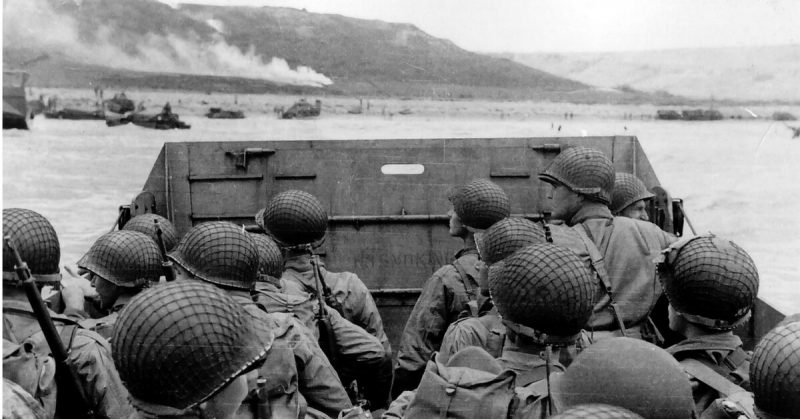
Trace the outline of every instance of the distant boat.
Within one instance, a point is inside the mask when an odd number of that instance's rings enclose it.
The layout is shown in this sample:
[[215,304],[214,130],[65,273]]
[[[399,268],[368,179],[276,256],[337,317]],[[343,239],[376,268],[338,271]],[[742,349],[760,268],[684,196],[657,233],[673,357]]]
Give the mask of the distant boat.
[[700,109],[693,110],[683,110],[681,114],[682,114],[682,119],[687,120],[693,121],[700,120],[721,120],[725,117],[719,111],[711,109],[704,110]]
[[26,95],[25,85],[29,78],[29,74],[23,71],[16,71],[11,70],[3,72],[3,129],[29,129],[33,119],[32,111],[28,106]]
[[656,114],[656,118],[658,119],[665,120],[678,120],[682,119],[682,117],[680,113],[674,110],[657,110]]
[[130,123],[147,128],[162,130],[175,129],[189,129],[191,126],[180,120],[178,114],[172,113],[166,105],[161,113],[145,113],[144,111],[130,112],[123,114],[119,114],[114,112],[106,111],[106,126],[113,127]]
[[218,107],[209,107],[209,112],[205,114],[206,117],[212,119],[242,119],[246,117],[243,112],[239,110],[224,110]]
[[64,108],[56,110],[47,110],[43,112],[45,117],[51,119],[88,120],[101,120],[105,119],[105,114],[102,109],[88,110],[72,108]]
[[320,115],[321,111],[321,100],[316,100],[314,105],[312,105],[304,99],[301,100],[292,105],[289,109],[280,114],[281,119],[303,119],[316,117]]
[[404,108],[397,113],[403,115],[408,115],[413,113],[413,111],[407,108]]

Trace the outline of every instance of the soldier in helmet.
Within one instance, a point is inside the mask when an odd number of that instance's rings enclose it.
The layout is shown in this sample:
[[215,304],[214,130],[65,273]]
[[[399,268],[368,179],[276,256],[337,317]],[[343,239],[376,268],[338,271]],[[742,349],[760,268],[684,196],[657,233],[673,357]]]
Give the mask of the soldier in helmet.
[[749,390],[749,354],[742,349],[742,340],[731,331],[749,318],[757,295],[759,282],[758,272],[752,259],[743,249],[731,241],[712,235],[704,235],[681,240],[673,244],[662,253],[663,259],[658,266],[661,282],[669,302],[669,327],[687,338],[667,349],[684,367],[691,378],[697,413],[703,413],[716,399],[727,396],[730,390],[720,388],[716,383],[727,380],[744,390]]
[[[302,417],[306,414],[306,403],[312,408],[334,417],[342,410],[352,406],[335,372],[316,342],[309,337],[310,333],[304,326],[291,316],[280,313],[267,313],[256,305],[250,294],[258,275],[259,261],[258,248],[251,236],[240,227],[228,222],[208,222],[197,225],[187,233],[169,255],[175,266],[176,280],[191,280],[209,283],[224,291],[244,307],[247,313],[253,318],[259,333],[274,336],[275,342],[263,367],[259,370],[261,378],[267,381],[266,387],[251,390],[250,401],[257,404],[260,412],[267,416],[273,414],[277,416]],[[242,414],[251,411],[249,405],[242,405]]]
[[800,409],[800,322],[793,322],[775,328],[766,334],[755,348],[750,366],[750,376],[756,414],[760,418],[796,418]]
[[[496,268],[500,265],[500,272],[490,278],[488,286],[507,333],[508,339],[498,359],[500,370],[512,370],[516,374],[515,384],[520,401],[515,404],[517,411],[514,417],[526,415],[531,411],[544,412],[547,400],[547,379],[550,373],[567,369],[558,362],[560,349],[575,344],[581,333],[581,329],[591,315],[595,290],[592,275],[581,259],[570,250],[546,242],[524,247],[491,267]],[[401,417],[412,400],[420,395],[413,396],[408,392],[400,396],[391,406],[390,413]],[[471,346],[451,356],[449,360],[454,360],[466,351],[476,349]],[[436,364],[444,364],[438,353],[435,360]],[[480,368],[476,365],[469,368]]]
[[610,209],[613,215],[649,221],[649,217],[647,213],[647,200],[652,199],[655,195],[650,192],[639,178],[632,174],[621,172],[616,173],[611,202]]
[[273,342],[272,334],[259,332],[254,320],[242,306],[224,292],[210,285],[197,282],[180,281],[158,286],[136,296],[122,312],[114,332],[113,345],[114,361],[130,392],[131,400],[141,418],[232,418],[247,395],[249,388],[256,385],[257,369],[262,365]]
[[384,329],[380,314],[369,290],[355,273],[347,272],[332,272],[326,269],[324,263],[310,253],[310,249],[320,244],[324,238],[327,230],[328,216],[320,201],[309,193],[297,190],[289,190],[275,195],[257,217],[257,221],[284,251],[286,259],[284,272],[282,278],[285,282],[284,290],[287,294],[316,296],[321,292],[327,305],[337,311],[348,321],[362,328],[379,340],[384,348],[384,365],[378,369],[378,380],[381,384],[370,390],[378,394],[383,393],[383,402],[378,402],[377,397],[370,397],[374,400],[373,408],[379,408],[387,405],[392,379],[392,349]]
[[364,389],[364,398],[374,407],[379,407],[386,403],[387,389],[381,391],[381,381],[375,382],[380,375],[374,373],[381,368],[386,358],[383,345],[377,338],[342,317],[339,313],[309,294],[289,294],[285,292],[286,280],[281,278],[284,268],[283,256],[278,245],[265,234],[250,234],[257,245],[260,259],[258,279],[255,284],[253,295],[256,302],[269,313],[287,313],[292,315],[304,324],[312,333],[315,340],[319,341],[321,337],[319,319],[320,304],[329,319],[332,330],[324,332],[332,332],[332,340],[325,342],[321,342],[321,346],[331,344],[330,350],[336,352],[331,356],[332,363],[343,383],[350,383],[357,379]]
[[[67,411],[74,401],[56,400],[56,395],[69,394],[66,390],[56,391],[54,379],[54,362],[51,356],[51,351],[25,293],[14,271],[14,259],[8,248],[4,244],[3,255],[3,278],[4,362],[3,375],[33,395],[45,409],[49,416],[70,417],[77,413]],[[108,342],[96,333],[78,327],[72,319],[50,312],[51,317],[68,353],[68,361],[75,369],[90,407],[98,417],[111,418],[127,417],[133,411],[127,399],[128,395],[113,364]],[[58,285],[62,279],[59,271],[60,251],[59,242],[54,228],[42,215],[27,209],[12,208],[3,210],[3,235],[12,242],[22,258],[28,265],[34,280],[40,288],[45,285]],[[83,306],[83,295],[75,295],[65,290],[64,300],[70,308]],[[24,361],[34,359],[40,360],[33,363]]]
[[165,249],[167,252],[171,251],[178,242],[178,234],[172,223],[167,219],[159,215],[150,213],[144,213],[136,216],[132,218],[123,226],[122,230],[129,230],[143,233],[150,237],[157,243],[158,239],[156,228],[160,228],[162,232],[161,236],[164,243]]
[[510,207],[508,197],[499,186],[485,179],[478,179],[454,189],[449,197],[452,207],[448,213],[450,217],[449,234],[462,240],[464,248],[455,255],[455,260],[436,271],[424,285],[423,290],[413,309],[405,326],[398,351],[393,390],[393,395],[397,397],[402,391],[414,389],[420,381],[426,365],[432,354],[440,349],[441,343],[448,326],[457,320],[461,311],[470,310],[469,302],[476,300],[479,286],[477,282],[478,273],[476,268],[479,258],[474,236],[475,231],[487,229],[496,222],[510,215]]
[[552,413],[559,413],[580,405],[598,403],[622,407],[643,417],[655,419],[695,418],[690,382],[678,362],[664,350],[642,340],[621,337],[606,339],[596,343],[584,350],[564,373],[555,373],[550,379],[550,396]]
[[146,235],[136,231],[120,231],[108,232],[100,237],[77,263],[80,273],[88,273],[88,278],[98,293],[93,312],[101,312],[104,316],[90,320],[85,312],[72,315],[80,321],[81,325],[98,333],[106,339],[110,339],[114,324],[118,317],[119,312],[132,297],[150,285],[158,282],[162,271],[160,252],[155,242]]
[[489,283],[502,269],[502,260],[517,250],[529,245],[545,242],[545,233],[541,225],[523,218],[509,217],[495,223],[484,232],[481,239],[477,241],[481,260],[478,271],[478,281],[480,289],[478,300],[479,314],[475,316],[462,313],[462,317],[448,327],[439,350],[439,359],[443,362],[460,350],[469,346],[479,346],[495,357],[500,357],[506,337],[506,330],[489,294]]
[[587,327],[595,340],[613,336],[641,337],[649,315],[661,294],[661,289],[655,278],[654,256],[676,239],[649,222],[625,217],[614,217],[609,209],[615,177],[613,164],[602,152],[589,148],[576,146],[567,149],[557,156],[545,170],[538,175],[541,180],[551,184],[552,218],[563,221],[584,242],[587,255],[582,255],[589,259],[598,277],[598,297],[593,315]]
[[548,377],[551,372],[564,371],[565,367],[558,362],[560,349],[574,345],[581,335],[581,331],[592,313],[595,291],[593,277],[580,258],[568,249],[552,244],[545,243],[532,245],[519,250],[504,260],[502,271],[489,284],[493,299],[507,331],[508,341],[499,360],[503,366],[517,373],[516,385],[521,396],[520,412],[542,409],[547,395]]

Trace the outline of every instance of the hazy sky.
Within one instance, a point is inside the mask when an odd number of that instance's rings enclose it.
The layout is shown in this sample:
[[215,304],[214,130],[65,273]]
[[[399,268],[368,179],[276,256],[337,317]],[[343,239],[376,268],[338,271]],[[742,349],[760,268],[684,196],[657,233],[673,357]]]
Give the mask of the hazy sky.
[[[794,0],[190,0],[182,2],[229,5],[280,6],[306,9],[311,12],[340,14],[353,17],[411,23],[432,35],[449,39],[465,49],[482,52],[566,52],[639,50],[696,47],[779,45],[800,43],[800,1]],[[173,0],[162,0],[167,3],[180,3]]]

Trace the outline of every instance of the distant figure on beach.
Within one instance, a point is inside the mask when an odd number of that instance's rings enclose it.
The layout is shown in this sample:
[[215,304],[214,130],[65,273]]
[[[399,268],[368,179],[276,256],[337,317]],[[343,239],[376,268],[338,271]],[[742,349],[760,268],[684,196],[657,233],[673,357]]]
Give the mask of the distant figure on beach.
[[559,125],[557,130],[559,131],[557,132],[560,132],[562,127],[560,126],[562,125]]
[[570,112],[569,115],[569,119],[573,119],[573,115],[574,116],[572,112]]

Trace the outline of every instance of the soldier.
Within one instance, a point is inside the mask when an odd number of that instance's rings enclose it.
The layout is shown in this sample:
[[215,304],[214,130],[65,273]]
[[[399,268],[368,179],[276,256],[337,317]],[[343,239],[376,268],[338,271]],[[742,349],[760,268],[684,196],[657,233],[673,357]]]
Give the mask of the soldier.
[[760,418],[796,418],[800,409],[800,322],[793,322],[776,328],[767,333],[755,348],[750,366],[750,377],[755,403],[756,414]]
[[468,302],[476,300],[479,287],[477,281],[478,272],[476,268],[479,258],[474,238],[474,231],[488,229],[492,224],[510,215],[510,209],[508,197],[500,187],[486,179],[478,179],[454,189],[449,198],[453,208],[447,213],[450,217],[449,234],[462,240],[465,247],[457,253],[453,262],[438,269],[425,284],[422,292],[413,309],[405,326],[398,352],[393,389],[393,395],[397,396],[403,391],[416,388],[433,353],[439,350],[447,327],[454,322],[462,311],[470,309]]
[[[287,290],[291,293],[300,293],[317,294],[317,287],[311,257],[307,249],[308,245],[316,246],[324,240],[328,219],[327,213],[318,199],[309,193],[297,190],[291,190],[275,195],[261,212],[257,221],[285,252],[286,259],[284,273],[282,277],[286,282]],[[392,352],[376,305],[368,289],[356,274],[348,272],[331,272],[326,270],[323,263],[319,261],[318,274],[325,283],[321,286],[329,288],[330,295],[325,295],[328,305],[340,312],[344,318],[361,327],[380,340],[385,347],[388,354]]]
[[[78,403],[74,400],[56,400],[56,396],[69,394],[64,388],[56,392],[54,378],[54,364],[50,349],[20,282],[15,274],[14,257],[5,245],[3,251],[3,335],[4,363],[3,376],[18,384],[36,398],[46,410],[48,416],[70,417],[76,413],[68,410],[70,405]],[[108,342],[96,333],[78,327],[73,320],[51,312],[50,316],[68,352],[68,362],[75,370],[90,408],[98,418],[118,418],[125,417],[134,411],[127,400],[128,395],[113,364]],[[57,234],[49,221],[36,212],[27,209],[12,208],[3,210],[3,233],[15,246],[24,262],[28,264],[33,278],[40,289],[45,285],[58,285],[62,279],[59,272],[60,250]],[[65,290],[64,299],[69,308],[82,308],[83,297]],[[29,360],[39,360],[32,365]]]
[[755,264],[747,253],[733,242],[711,235],[704,235],[682,240],[674,243],[663,252],[663,260],[658,265],[659,276],[669,303],[669,328],[685,336],[685,340],[667,349],[682,365],[690,377],[697,413],[702,414],[718,398],[728,396],[729,390],[716,385],[720,381],[729,381],[739,387],[739,391],[749,390],[749,354],[743,350],[741,338],[733,334],[732,329],[744,323],[749,317],[757,295],[759,279]]
[[489,285],[493,299],[507,331],[508,341],[499,360],[503,366],[517,373],[516,385],[521,399],[520,412],[543,410],[549,387],[547,380],[550,373],[566,369],[558,361],[560,349],[574,345],[592,313],[595,289],[593,277],[579,257],[569,250],[555,245],[545,243],[532,245],[519,250],[505,260],[501,273]]
[[380,314],[369,290],[356,274],[349,272],[332,272],[327,270],[317,257],[311,255],[310,249],[320,244],[325,236],[328,219],[327,213],[318,199],[309,193],[296,190],[291,190],[275,195],[257,217],[257,221],[284,251],[286,258],[285,269],[282,277],[286,293],[303,296],[310,294],[316,299],[321,292],[327,305],[337,311],[344,318],[379,339],[384,348],[384,366],[378,369],[380,387],[369,390],[378,393],[383,392],[385,401],[371,407],[378,408],[385,406],[388,402],[392,378],[391,367],[392,349],[384,329]]
[[552,413],[558,413],[583,404],[598,403],[622,407],[646,418],[659,419],[695,418],[690,382],[678,362],[665,351],[652,344],[636,339],[620,337],[606,339],[596,343],[584,350],[564,373],[555,373],[550,379],[550,393]]
[[159,215],[150,213],[144,213],[136,216],[132,218],[123,226],[122,230],[129,230],[143,233],[150,237],[157,243],[159,239],[157,235],[156,228],[160,228],[162,232],[162,237],[166,251],[168,252],[172,250],[179,240],[178,234],[173,225],[169,220]]
[[[548,394],[546,380],[551,372],[559,371],[563,372],[566,368],[558,362],[560,348],[573,345],[580,335],[582,327],[591,315],[593,306],[594,286],[592,275],[578,256],[568,249],[546,243],[523,247],[502,262],[501,272],[489,281],[489,289],[508,335],[507,343],[498,359],[500,370],[511,370],[516,374],[515,384],[520,401],[515,404],[517,411],[514,417],[525,415],[532,410],[543,412]],[[423,393],[422,384],[416,395],[404,394],[393,403],[390,410],[395,417],[404,415],[407,405],[416,398],[432,396]],[[467,348],[449,358],[453,361],[466,351],[476,348]],[[444,364],[437,353],[435,363]],[[479,369],[481,365],[469,365],[469,368]],[[458,385],[461,380],[447,385]]]
[[676,239],[653,224],[625,217],[614,217],[608,207],[614,183],[614,169],[610,160],[601,151],[583,147],[571,147],[559,154],[538,178],[552,185],[551,198],[553,202],[552,218],[563,221],[574,230],[585,244],[588,257],[599,278],[598,295],[594,313],[587,327],[595,341],[607,337],[624,335],[638,338],[642,337],[642,329],[649,321],[648,316],[661,294],[661,289],[655,278],[654,256]]
[[160,252],[155,242],[146,235],[136,231],[113,231],[103,235],[92,245],[90,249],[77,263],[80,273],[89,273],[88,278],[97,291],[98,296],[93,312],[98,312],[106,315],[96,319],[89,319],[87,313],[80,313],[72,316],[78,319],[82,326],[98,333],[106,339],[110,339],[119,312],[132,297],[150,285],[158,282],[162,271]]
[[652,199],[655,195],[649,191],[641,180],[634,175],[628,173],[616,172],[610,208],[613,215],[649,221],[649,217],[647,211],[647,200]]
[[130,393],[132,402],[139,414],[132,417],[149,418],[173,417],[232,419],[237,409],[248,394],[248,388],[255,385],[257,370],[264,362],[268,351],[273,342],[271,333],[259,333],[251,315],[232,298],[214,287],[204,283],[181,281],[158,286],[134,297],[122,312],[114,331],[113,346],[114,361]]
[[[208,222],[197,225],[187,233],[169,255],[175,266],[176,280],[199,280],[212,284],[225,291],[252,316],[260,333],[273,335],[276,341],[259,373],[268,385],[259,389],[257,395],[260,415],[283,417],[305,417],[306,405],[334,418],[342,410],[352,406],[335,372],[316,342],[309,337],[310,332],[292,316],[275,313],[269,314],[259,308],[252,299],[250,293],[258,275],[259,259],[257,247],[250,235],[234,224],[227,222]],[[250,406],[242,405],[243,414],[250,411]]]
[[[334,352],[330,359],[343,383],[350,383],[357,379],[364,389],[364,397],[374,409],[385,405],[389,390],[386,383],[380,381],[381,374],[374,374],[382,367],[392,366],[384,362],[386,358],[383,346],[379,340],[361,328],[344,319],[340,314],[309,294],[295,295],[285,293],[286,280],[281,279],[284,267],[283,256],[277,244],[264,234],[250,234],[257,244],[260,259],[258,279],[255,284],[253,295],[257,304],[269,313],[289,313],[303,323],[312,333],[315,340],[320,341],[320,336],[332,334],[330,341],[320,342],[320,346]],[[319,314],[320,304],[330,321],[331,331],[320,324]],[[351,395],[351,399],[361,399],[356,395]]]
[[489,295],[489,283],[502,269],[502,260],[524,246],[545,242],[545,234],[541,225],[523,218],[509,217],[495,223],[485,231],[478,246],[482,263],[479,265],[478,280],[480,291],[478,299],[483,301],[478,305],[479,311],[478,316],[464,315],[448,327],[439,350],[439,359],[446,363],[450,356],[468,346],[480,346],[495,357],[500,357],[506,337],[506,330]]

